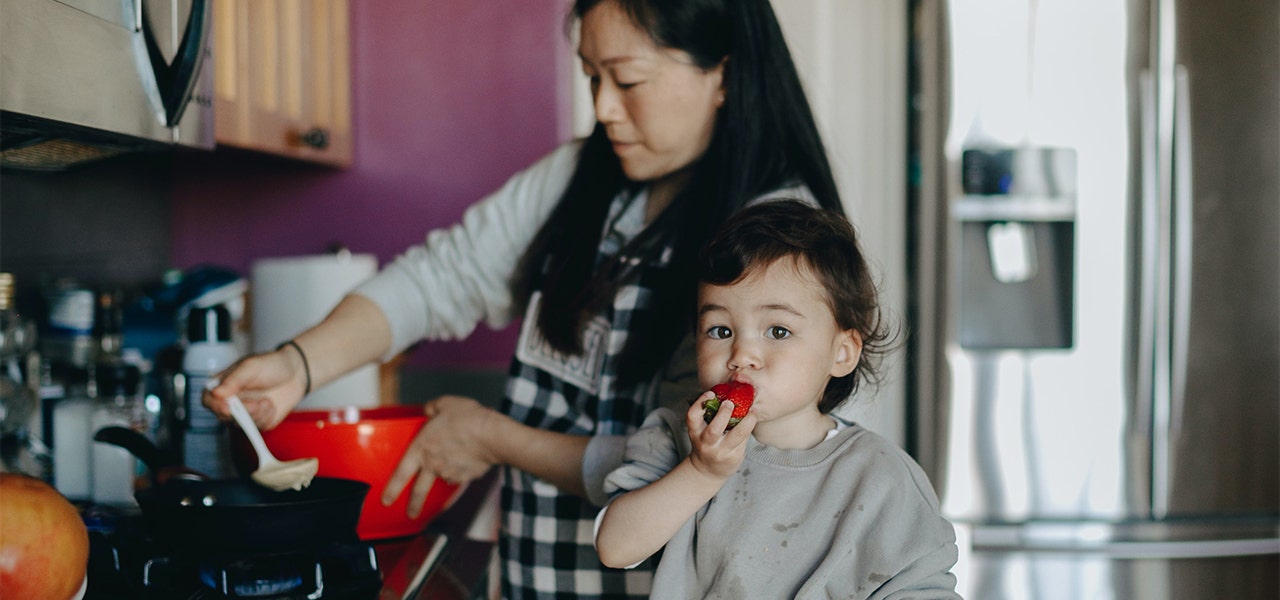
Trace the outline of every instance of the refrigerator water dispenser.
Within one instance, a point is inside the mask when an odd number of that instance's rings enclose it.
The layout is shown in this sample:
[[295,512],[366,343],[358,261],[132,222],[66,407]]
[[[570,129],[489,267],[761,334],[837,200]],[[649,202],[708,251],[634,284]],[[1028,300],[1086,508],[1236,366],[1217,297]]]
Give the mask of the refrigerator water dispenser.
[[959,343],[963,348],[976,350],[1072,348],[1074,325],[1074,264],[1076,155],[1073,149],[1025,147],[965,150],[962,155],[962,195],[953,207],[960,234],[960,255],[957,263]]

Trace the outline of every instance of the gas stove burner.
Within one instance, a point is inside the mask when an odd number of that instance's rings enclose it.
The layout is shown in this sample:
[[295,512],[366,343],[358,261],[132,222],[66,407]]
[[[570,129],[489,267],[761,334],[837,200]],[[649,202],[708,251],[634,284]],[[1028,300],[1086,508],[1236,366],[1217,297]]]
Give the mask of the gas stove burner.
[[[376,557],[371,547],[359,544],[334,545],[321,551],[244,557],[222,562],[201,561],[195,565],[194,571],[201,584],[227,598],[246,598],[273,600],[289,600],[294,598],[375,597],[381,584]],[[367,587],[372,594],[364,597],[358,593]]]
[[[268,598],[301,593],[307,596],[316,591],[323,591],[323,573],[319,564],[303,560],[290,560],[280,557],[265,557],[260,559],[236,560],[226,565],[198,564],[197,571],[200,581],[206,586],[219,592],[225,596],[237,598]],[[311,574],[304,573],[308,566],[314,567]]]
[[113,526],[91,531],[90,588],[85,600],[223,599],[286,600],[372,600],[378,597],[382,582],[374,547],[364,542],[342,542],[304,550],[268,553],[197,555],[160,544],[127,521],[120,521]]

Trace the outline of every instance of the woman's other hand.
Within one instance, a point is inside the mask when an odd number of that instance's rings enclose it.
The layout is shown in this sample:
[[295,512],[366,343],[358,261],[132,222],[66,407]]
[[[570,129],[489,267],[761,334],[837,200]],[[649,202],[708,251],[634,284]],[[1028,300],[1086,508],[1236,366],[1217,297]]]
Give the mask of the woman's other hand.
[[383,491],[381,500],[384,505],[391,505],[412,480],[407,511],[410,517],[416,517],[420,512],[434,480],[438,477],[452,483],[465,484],[484,475],[498,460],[485,443],[493,431],[493,420],[506,418],[471,398],[447,395],[428,402],[423,409],[429,420],[417,434],[401,459]]
[[249,356],[238,361],[218,376],[219,384],[203,393],[202,402],[222,420],[229,420],[231,416],[226,400],[234,395],[239,397],[259,428],[265,430],[275,428],[302,400],[306,386],[306,368],[299,353],[291,347],[286,346],[278,350]]

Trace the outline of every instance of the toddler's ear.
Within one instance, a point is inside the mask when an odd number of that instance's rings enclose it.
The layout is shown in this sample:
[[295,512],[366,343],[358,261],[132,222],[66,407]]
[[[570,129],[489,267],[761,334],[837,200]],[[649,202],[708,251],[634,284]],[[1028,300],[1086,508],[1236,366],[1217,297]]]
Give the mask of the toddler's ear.
[[859,361],[863,344],[860,333],[856,330],[850,329],[839,334],[837,352],[830,371],[831,377],[842,377],[852,373]]

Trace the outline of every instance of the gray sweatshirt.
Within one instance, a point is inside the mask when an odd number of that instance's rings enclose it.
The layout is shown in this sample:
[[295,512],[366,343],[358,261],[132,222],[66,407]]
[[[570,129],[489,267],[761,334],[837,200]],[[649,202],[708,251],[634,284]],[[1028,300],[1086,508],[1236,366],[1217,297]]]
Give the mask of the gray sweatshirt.
[[[745,598],[954,599],[956,579],[950,570],[957,560],[954,527],[940,515],[937,498],[923,471],[905,452],[884,438],[857,425],[850,425],[807,450],[779,450],[750,439],[744,462],[713,499],[693,516],[663,548],[653,584],[652,598]],[[606,492],[616,494],[642,487],[661,477],[692,451],[682,415],[665,408],[654,411],[627,444],[624,464],[605,479]]]

